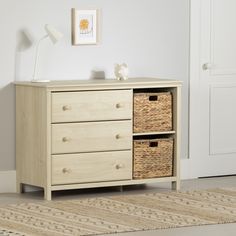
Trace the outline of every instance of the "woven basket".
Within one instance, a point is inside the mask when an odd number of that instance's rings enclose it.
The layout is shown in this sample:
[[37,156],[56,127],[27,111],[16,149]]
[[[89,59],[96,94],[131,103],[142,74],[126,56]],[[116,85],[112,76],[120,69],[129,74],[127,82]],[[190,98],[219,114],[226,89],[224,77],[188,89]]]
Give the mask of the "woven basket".
[[167,139],[162,139],[140,140],[134,140],[134,158],[133,175],[133,179],[139,179],[152,178],[169,176],[173,176],[173,141],[172,137]]
[[137,133],[152,132],[159,131],[157,132],[164,131],[172,131],[172,96],[170,92],[163,92],[161,93],[134,93],[134,132]]

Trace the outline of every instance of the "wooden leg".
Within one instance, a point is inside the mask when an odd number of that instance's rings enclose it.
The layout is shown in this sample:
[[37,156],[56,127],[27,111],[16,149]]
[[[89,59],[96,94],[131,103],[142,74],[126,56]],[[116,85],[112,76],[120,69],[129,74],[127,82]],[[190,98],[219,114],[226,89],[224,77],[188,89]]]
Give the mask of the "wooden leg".
[[180,190],[180,180],[176,180],[178,181],[173,181],[172,184],[172,190],[176,190],[176,191]]
[[21,183],[17,182],[17,187],[16,185],[17,190],[17,194],[18,192],[19,194],[24,192],[24,185]]
[[52,197],[52,193],[50,189],[46,188],[44,188],[44,199],[48,201],[51,201]]
[[123,186],[120,186],[120,192],[123,192]]

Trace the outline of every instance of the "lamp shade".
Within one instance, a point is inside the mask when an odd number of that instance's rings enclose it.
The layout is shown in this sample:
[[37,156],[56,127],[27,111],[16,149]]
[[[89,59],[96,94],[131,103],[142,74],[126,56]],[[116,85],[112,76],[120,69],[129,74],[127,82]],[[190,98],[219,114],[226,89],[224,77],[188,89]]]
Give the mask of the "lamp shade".
[[58,31],[53,27],[50,25],[46,24],[45,26],[45,30],[47,33],[49,37],[54,44],[58,42],[59,39],[63,37],[63,34]]

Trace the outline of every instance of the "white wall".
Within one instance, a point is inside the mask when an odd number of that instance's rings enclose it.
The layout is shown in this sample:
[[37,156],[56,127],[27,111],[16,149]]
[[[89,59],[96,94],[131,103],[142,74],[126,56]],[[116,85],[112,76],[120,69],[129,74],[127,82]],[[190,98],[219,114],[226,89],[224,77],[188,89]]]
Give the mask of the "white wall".
[[[92,70],[103,70],[108,78],[113,77],[113,66],[115,62],[125,62],[129,65],[131,77],[140,76],[149,76],[163,78],[176,79],[184,81],[183,94],[183,128],[182,157],[186,158],[188,147],[188,133],[187,129],[188,121],[188,80],[189,28],[189,0],[88,0],[0,0],[0,27],[1,31],[0,42],[0,170],[15,170],[15,132],[14,122],[15,118],[14,87],[11,83],[15,80],[30,80],[33,73],[33,63],[35,47],[30,45],[24,36],[25,32],[35,41],[44,35],[44,24],[48,23],[54,25],[66,36],[54,47],[49,40],[42,44],[39,65],[39,77],[59,80],[64,79],[90,79]],[[72,7],[79,8],[101,8],[101,43],[96,46],[71,46],[71,11]]]

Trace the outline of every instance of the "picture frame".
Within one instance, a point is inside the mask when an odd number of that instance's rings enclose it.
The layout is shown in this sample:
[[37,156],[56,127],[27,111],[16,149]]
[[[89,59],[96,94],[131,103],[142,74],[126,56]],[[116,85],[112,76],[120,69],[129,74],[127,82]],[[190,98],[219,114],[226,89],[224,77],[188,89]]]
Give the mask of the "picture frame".
[[98,44],[98,10],[96,9],[84,10],[72,8],[72,45],[94,45]]

